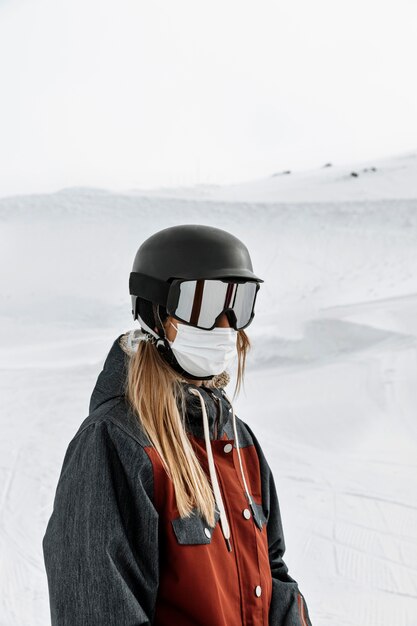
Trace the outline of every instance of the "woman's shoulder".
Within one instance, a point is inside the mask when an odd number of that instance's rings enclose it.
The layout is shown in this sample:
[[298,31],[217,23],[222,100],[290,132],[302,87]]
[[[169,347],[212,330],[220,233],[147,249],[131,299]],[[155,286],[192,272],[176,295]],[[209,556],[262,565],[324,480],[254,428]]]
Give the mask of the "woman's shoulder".
[[130,445],[139,446],[143,448],[153,447],[143,428],[139,420],[133,412],[126,399],[122,397],[118,397],[104,403],[87,416],[80,424],[72,439],[80,437],[87,430],[106,431],[111,440],[122,444],[126,441],[130,441]]
[[62,473],[66,468],[71,467],[71,471],[76,477],[78,470],[82,475],[88,466],[101,467],[104,472],[108,467],[112,467],[115,474],[133,478],[140,477],[148,484],[152,484],[153,476],[152,462],[146,446],[151,445],[139,423],[134,423],[127,409],[120,400],[114,403],[105,403],[110,406],[100,408],[82,422],[68,444],[63,463]]
[[[152,460],[140,438],[109,416],[114,412],[115,407],[109,408],[107,416],[95,416],[84,421],[68,444],[63,460],[57,488],[57,493],[69,498],[75,489],[82,489],[83,495],[93,498],[100,484],[108,486],[110,500],[114,489],[125,489],[127,484],[136,494],[139,483],[151,502],[154,494],[154,472]],[[131,504],[125,506],[135,506],[134,499]]]

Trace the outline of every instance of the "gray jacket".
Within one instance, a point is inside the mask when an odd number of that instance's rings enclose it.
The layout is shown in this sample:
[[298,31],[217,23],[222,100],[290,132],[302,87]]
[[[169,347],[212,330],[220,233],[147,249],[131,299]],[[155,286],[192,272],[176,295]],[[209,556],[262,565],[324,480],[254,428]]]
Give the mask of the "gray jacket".
[[[306,602],[283,559],[285,545],[278,499],[272,474],[258,440],[248,425],[235,415],[236,433],[233,428],[233,408],[223,389],[210,389],[184,383],[188,435],[203,467],[209,477],[209,458],[212,454],[229,528],[228,540],[217,509],[215,527],[209,527],[196,511],[188,518],[181,518],[176,507],[174,490],[156,451],[126,401],[124,391],[128,355],[120,346],[121,335],[113,343],[91,396],[89,412],[68,445],[57,486],[53,508],[42,543],[48,583],[52,626],[134,626],[155,624],[159,626],[311,626]],[[209,440],[205,440],[203,412],[209,428]],[[200,395],[191,395],[191,389],[198,389]]]

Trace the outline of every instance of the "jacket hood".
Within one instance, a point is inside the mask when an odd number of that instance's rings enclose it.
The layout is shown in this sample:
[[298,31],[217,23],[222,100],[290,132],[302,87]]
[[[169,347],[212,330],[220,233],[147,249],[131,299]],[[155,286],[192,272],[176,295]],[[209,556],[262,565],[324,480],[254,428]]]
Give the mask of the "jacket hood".
[[104,403],[112,399],[124,396],[124,392],[127,372],[127,362],[126,355],[121,348],[119,342],[121,335],[115,339],[106,358],[101,372],[98,377],[90,399],[89,410],[90,414],[97,409]]

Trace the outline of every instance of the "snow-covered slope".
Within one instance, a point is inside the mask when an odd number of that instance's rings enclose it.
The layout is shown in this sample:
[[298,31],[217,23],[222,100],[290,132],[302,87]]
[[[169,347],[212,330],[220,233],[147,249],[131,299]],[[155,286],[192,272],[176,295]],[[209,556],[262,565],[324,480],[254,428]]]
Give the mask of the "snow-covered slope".
[[[283,518],[289,570],[304,591],[314,626],[417,626],[417,385],[417,160],[413,154],[371,163],[378,169],[350,178],[348,171],[361,171],[363,164],[282,175],[240,186],[121,192],[92,189],[66,189],[54,194],[0,198],[0,261],[2,266],[0,312],[0,394],[2,398],[0,453],[0,587],[0,625],[46,626],[49,622],[49,608],[41,545],[66,447],[87,413],[90,394],[105,357],[116,335],[134,326],[130,313],[128,277],[136,250],[145,238],[161,228],[180,223],[206,223],[231,231],[249,246],[255,271],[265,280],[259,292],[255,320],[247,330],[251,343],[244,391],[235,400],[237,414],[251,425],[265,449],[276,480]],[[227,391],[233,395],[234,377]]]
[[[351,163],[335,163],[330,161],[312,169],[299,171],[290,168],[275,172],[268,178],[255,180],[244,183],[220,186],[212,185],[199,185],[177,189],[164,188],[147,190],[145,195],[179,197],[194,199],[209,199],[215,201],[242,202],[330,202],[391,199],[415,199],[417,195],[417,150],[406,154]],[[135,190],[140,195],[144,195],[144,190]]]

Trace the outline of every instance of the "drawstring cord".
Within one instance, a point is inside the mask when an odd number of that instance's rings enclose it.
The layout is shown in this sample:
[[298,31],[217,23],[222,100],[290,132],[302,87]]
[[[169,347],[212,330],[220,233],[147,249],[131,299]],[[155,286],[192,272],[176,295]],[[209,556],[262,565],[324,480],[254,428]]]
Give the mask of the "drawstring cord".
[[222,390],[222,393],[231,406],[233,420],[233,427],[236,445],[237,453],[239,461],[241,477],[244,484],[245,494],[247,499],[253,515],[256,520],[257,512],[255,508],[254,503],[250,494],[247,484],[243,468],[237,431],[236,418],[234,409],[233,405],[231,401],[224,390]]
[[210,440],[208,419],[204,400],[200,392],[195,389],[189,389],[190,393],[199,396],[203,415],[203,420],[205,440],[206,449],[208,460],[210,476],[216,503],[219,510],[222,532],[226,542],[229,551],[233,551],[230,542],[230,529],[217,477]]
[[[216,502],[219,510],[222,532],[226,542],[229,551],[232,550],[230,542],[230,529],[217,477],[210,440],[209,430],[209,426],[206,408],[204,400],[201,394],[197,389],[189,388],[189,392],[199,396],[202,410],[206,450],[207,454],[211,481]],[[236,418],[233,405],[226,393],[222,389],[222,393],[231,406],[233,421],[233,427],[241,475],[244,486],[245,494],[254,517],[256,520],[257,513],[251,496],[249,492],[243,468],[239,445],[236,422]]]

